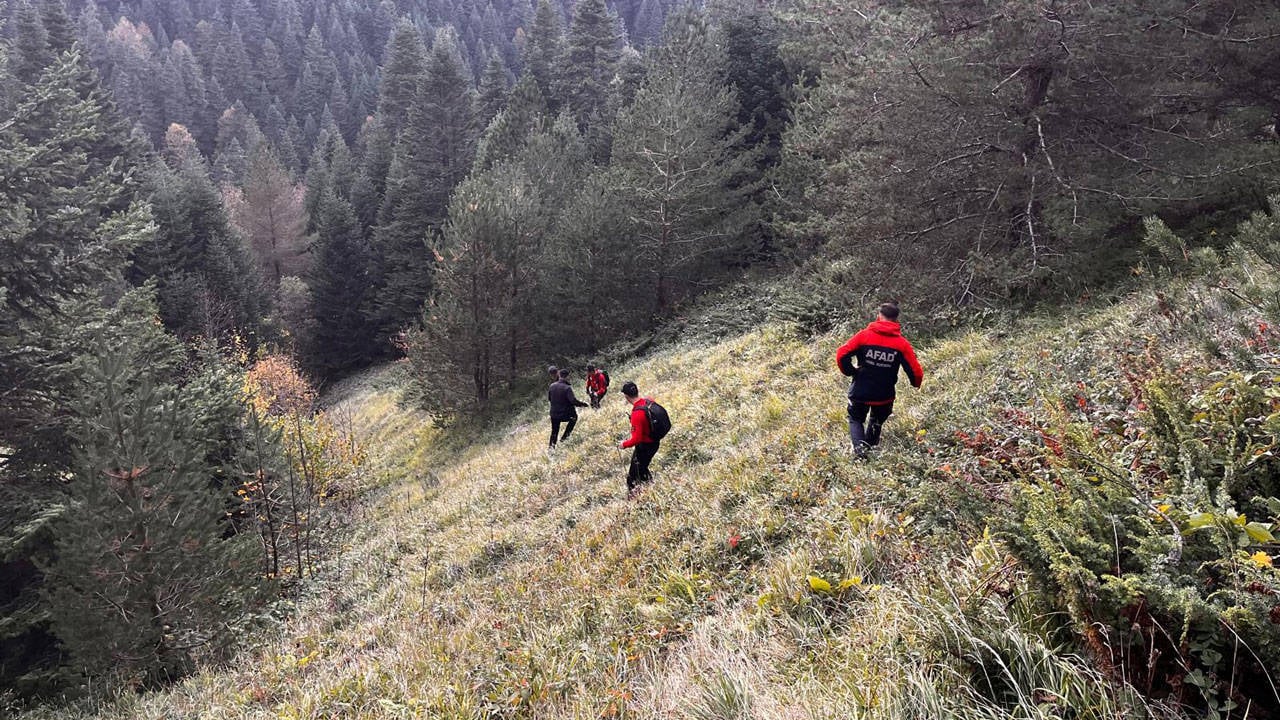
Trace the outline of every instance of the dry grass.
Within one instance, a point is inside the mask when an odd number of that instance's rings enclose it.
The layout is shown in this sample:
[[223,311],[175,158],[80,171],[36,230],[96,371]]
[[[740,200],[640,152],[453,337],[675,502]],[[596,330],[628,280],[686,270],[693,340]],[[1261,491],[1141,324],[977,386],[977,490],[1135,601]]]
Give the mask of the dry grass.
[[[676,426],[654,463],[656,483],[636,501],[625,500],[625,455],[614,448],[627,429],[626,409],[617,391],[609,394],[601,411],[585,411],[572,438],[547,457],[545,409],[540,402],[460,452],[442,451],[428,419],[399,404],[395,369],[382,369],[341,390],[340,412],[349,412],[376,452],[374,489],[353,522],[345,550],[299,602],[295,617],[230,667],[210,669],[161,694],[121,698],[103,708],[37,712],[29,718],[603,718],[776,719],[846,717],[1032,716],[968,693],[945,644],[949,618],[990,593],[974,579],[1000,570],[1002,559],[982,538],[926,528],[905,512],[902,497],[931,498],[941,513],[949,508],[948,487],[926,480],[939,461],[931,438],[981,423],[989,407],[1021,392],[1012,368],[1035,363],[1066,334],[1096,332],[1118,320],[1094,316],[1030,331],[1015,343],[987,333],[959,337],[924,349],[926,391],[903,390],[878,460],[857,465],[848,458],[842,381],[830,358],[843,335],[803,340],[784,327],[766,327],[715,345],[690,344],[664,350],[631,367],[611,369],[615,389],[630,378],[669,409]],[[1076,682],[1085,697],[1107,697],[1103,684],[1064,659],[1058,682]],[[1010,636],[1033,647],[1035,630],[1010,625]],[[975,546],[992,556],[983,564],[972,555]]]

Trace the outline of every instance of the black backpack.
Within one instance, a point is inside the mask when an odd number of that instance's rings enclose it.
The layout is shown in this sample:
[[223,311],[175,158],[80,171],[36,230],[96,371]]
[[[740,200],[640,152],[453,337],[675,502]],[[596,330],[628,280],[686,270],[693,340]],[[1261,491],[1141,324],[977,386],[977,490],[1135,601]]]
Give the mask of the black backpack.
[[672,425],[668,412],[662,406],[652,400],[647,400],[644,409],[649,428],[650,438],[656,441],[662,439],[671,431]]
[[610,378],[606,370],[600,369],[600,373],[603,375],[604,381],[604,386],[607,390],[610,384]]

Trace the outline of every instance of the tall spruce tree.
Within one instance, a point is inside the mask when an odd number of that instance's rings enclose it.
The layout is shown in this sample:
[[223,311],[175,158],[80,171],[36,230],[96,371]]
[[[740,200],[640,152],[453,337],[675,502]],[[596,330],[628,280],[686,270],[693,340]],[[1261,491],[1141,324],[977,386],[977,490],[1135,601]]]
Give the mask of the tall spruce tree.
[[621,112],[615,127],[610,179],[628,210],[630,247],[642,261],[649,291],[641,295],[658,314],[667,311],[672,303],[702,284],[712,283],[718,269],[743,258],[744,232],[755,215],[748,186],[741,181],[755,159],[741,148],[745,130],[736,128],[738,102],[724,75],[725,55],[716,45],[703,15],[688,11],[671,16],[664,34],[664,42],[649,58],[646,77],[632,104]]
[[486,65],[478,86],[477,101],[477,126],[485,129],[506,104],[509,92],[508,85],[508,74],[500,55],[494,53]]
[[585,131],[593,121],[607,123],[602,117],[607,105],[609,88],[615,76],[622,40],[618,20],[609,10],[603,0],[579,0],[574,9],[567,40],[567,53],[559,74],[560,95],[564,101],[564,108],[578,123],[580,129]]
[[[154,229],[148,208],[134,202],[128,139],[97,86],[85,82],[94,76],[73,51],[40,69],[35,85],[0,107],[0,385],[6,389],[0,395],[0,588],[0,684],[24,697],[58,691],[63,678],[49,607],[38,595],[45,579],[41,566],[53,557],[53,523],[62,508],[62,480],[72,467],[66,449],[72,446],[68,395],[75,378],[74,359],[83,351],[72,329],[101,317],[102,296],[121,293],[121,273],[131,249],[145,242]],[[0,61],[0,87],[15,83]]]
[[554,111],[559,105],[556,93],[558,89],[557,75],[563,63],[564,49],[564,38],[560,14],[550,0],[539,0],[534,20],[529,32],[523,60],[523,73],[532,77],[544,99]]
[[418,86],[426,70],[426,52],[421,38],[414,24],[403,18],[396,26],[384,52],[378,98],[378,112],[381,123],[393,139],[408,119],[409,109],[418,93]]
[[55,630],[77,671],[89,678],[106,679],[108,687],[155,686],[189,673],[197,656],[210,657],[229,641],[228,621],[240,613],[254,568],[250,545],[228,525],[225,509],[234,495],[229,469],[210,459],[226,457],[241,410],[235,375],[209,367],[185,387],[173,384],[164,366],[177,367],[184,356],[180,347],[149,322],[150,312],[129,309],[125,325],[85,331],[85,354],[76,366],[73,434],[75,459],[68,485],[67,510],[56,524],[57,550],[45,588]]
[[351,205],[331,188],[324,188],[318,197],[312,223],[314,229],[312,270],[310,276],[314,322],[311,328],[310,346],[306,355],[309,366],[323,375],[340,373],[368,362],[374,355],[374,328],[363,311],[369,303],[371,256]]
[[237,336],[251,341],[256,335],[260,318],[260,293],[250,252],[230,223],[220,195],[209,176],[209,167],[184,128],[172,127],[165,140],[171,150],[165,162],[152,162],[144,176],[145,188],[159,227],[154,239],[135,251],[133,273],[135,281],[155,279],[161,314],[166,326],[182,339],[200,338],[231,344]]
[[379,283],[374,304],[381,333],[388,338],[419,317],[422,305],[430,293],[433,261],[428,244],[445,220],[450,192],[465,176],[472,162],[476,135],[474,97],[467,70],[452,31],[442,30],[437,36],[428,59],[426,72],[410,112],[410,119],[400,134],[388,176],[384,201],[375,238],[380,262]]

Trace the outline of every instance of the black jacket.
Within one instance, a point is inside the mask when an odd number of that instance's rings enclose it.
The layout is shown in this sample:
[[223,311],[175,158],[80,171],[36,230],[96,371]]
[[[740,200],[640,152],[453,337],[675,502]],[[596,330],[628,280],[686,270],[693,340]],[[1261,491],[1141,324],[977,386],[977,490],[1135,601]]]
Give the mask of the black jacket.
[[548,397],[550,404],[550,419],[562,421],[577,417],[576,407],[586,407],[587,403],[579,401],[574,395],[571,385],[566,380],[558,380],[549,386]]

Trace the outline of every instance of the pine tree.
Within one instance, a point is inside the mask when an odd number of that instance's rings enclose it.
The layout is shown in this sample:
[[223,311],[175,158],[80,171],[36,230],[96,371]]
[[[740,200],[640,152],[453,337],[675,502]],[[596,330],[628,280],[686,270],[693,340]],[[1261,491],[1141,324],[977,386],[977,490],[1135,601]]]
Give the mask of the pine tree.
[[485,129],[506,104],[508,95],[508,81],[507,72],[500,55],[494,54],[490,58],[481,77],[478,88],[477,109],[477,126]]
[[[39,565],[52,558],[51,522],[60,507],[61,480],[70,470],[68,393],[76,377],[72,360],[84,351],[72,331],[76,324],[94,322],[102,316],[102,295],[120,293],[122,271],[130,251],[147,240],[154,227],[146,206],[136,205],[130,177],[132,152],[128,137],[97,86],[86,83],[93,75],[72,51],[42,70],[36,85],[0,107],[0,207],[0,386],[6,388],[0,395],[0,515],[12,521],[0,523],[0,612],[0,685],[25,696],[58,691],[60,652],[50,633],[49,606],[38,597],[43,578]],[[0,62],[0,86],[10,83]]]
[[468,180],[459,188],[450,205],[449,221],[440,244],[435,292],[423,315],[422,328],[409,331],[408,353],[415,380],[427,408],[443,414],[476,409],[486,403],[496,389],[509,354],[512,332],[516,329],[509,264],[514,246],[520,242],[520,203],[527,202],[532,194],[527,177],[517,165],[504,163]]
[[409,121],[400,133],[388,175],[385,196],[375,237],[379,258],[379,283],[375,300],[380,330],[388,338],[419,316],[422,304],[430,293],[432,257],[427,244],[444,222],[449,195],[469,170],[473,157],[475,138],[474,100],[468,74],[452,32],[444,29],[436,37],[419,90],[410,112]]
[[165,325],[181,338],[197,338],[228,343],[237,335],[253,339],[260,315],[258,287],[250,253],[242,240],[232,229],[218,191],[209,177],[209,168],[185,129],[170,129],[168,162],[153,162],[143,177],[159,228],[154,239],[134,252],[134,281],[155,278],[161,315]]
[[585,130],[593,118],[599,120],[606,107],[609,87],[615,76],[621,42],[617,19],[606,7],[604,0],[580,0],[575,7],[568,35],[568,49],[564,64],[560,71],[559,87],[565,110],[578,122],[580,129]]
[[368,304],[370,254],[351,206],[331,189],[324,189],[318,199],[312,221],[315,231],[313,243],[313,264],[310,279],[314,320],[307,359],[309,365],[322,374],[339,373],[364,364],[373,356],[374,344],[371,323],[362,311]]
[[741,150],[742,130],[734,131],[738,104],[724,77],[725,56],[715,45],[703,18],[691,14],[674,18],[668,25],[664,43],[649,59],[647,76],[632,105],[622,111],[615,126],[611,180],[629,211],[632,250],[642,259],[652,290],[646,294],[659,314],[666,311],[673,302],[690,291],[703,275],[742,252],[743,230],[752,221],[753,209],[749,200],[750,187],[740,181],[755,159]]
[[499,162],[513,157],[522,150],[530,134],[544,123],[547,111],[546,103],[536,81],[531,74],[526,73],[514,87],[508,104],[490,123],[478,144],[475,164],[477,169],[485,169]]
[[557,109],[559,104],[555,93],[557,89],[557,74],[563,62],[564,50],[564,41],[560,15],[550,0],[539,0],[534,21],[529,33],[523,60],[523,73],[531,76],[544,99],[553,111]]
[[235,376],[211,368],[183,388],[170,383],[160,368],[181,361],[182,349],[147,324],[145,313],[134,313],[136,320],[122,328],[100,329],[86,339],[86,355],[79,365],[74,412],[75,463],[68,487],[68,511],[57,521],[57,551],[46,586],[54,628],[73,665],[89,677],[108,678],[108,686],[152,686],[178,678],[193,667],[193,653],[216,651],[229,640],[227,621],[239,615],[252,574],[251,545],[228,527],[225,509],[232,496],[229,471],[209,459],[227,456],[226,434],[238,424],[240,410]]
[[417,29],[407,20],[401,20],[396,26],[385,50],[379,90],[378,111],[383,126],[394,139],[408,118],[409,109],[417,93],[418,86],[426,70],[426,52]]
[[46,67],[52,64],[55,58],[55,50],[50,46],[49,36],[38,9],[27,0],[21,0],[14,9],[13,32],[13,45],[9,60],[10,71],[17,81],[26,85],[34,85]]
[[571,356],[593,352],[609,341],[645,326],[649,319],[643,315],[648,304],[635,301],[636,288],[626,283],[608,282],[612,278],[642,277],[644,269],[626,244],[617,239],[626,234],[627,218],[625,199],[612,190],[606,172],[598,171],[583,180],[555,218],[545,250],[541,252],[533,272],[540,277],[552,276],[559,279],[544,289],[535,312],[554,312],[561,316],[577,318],[572,326],[539,324],[538,345]]

